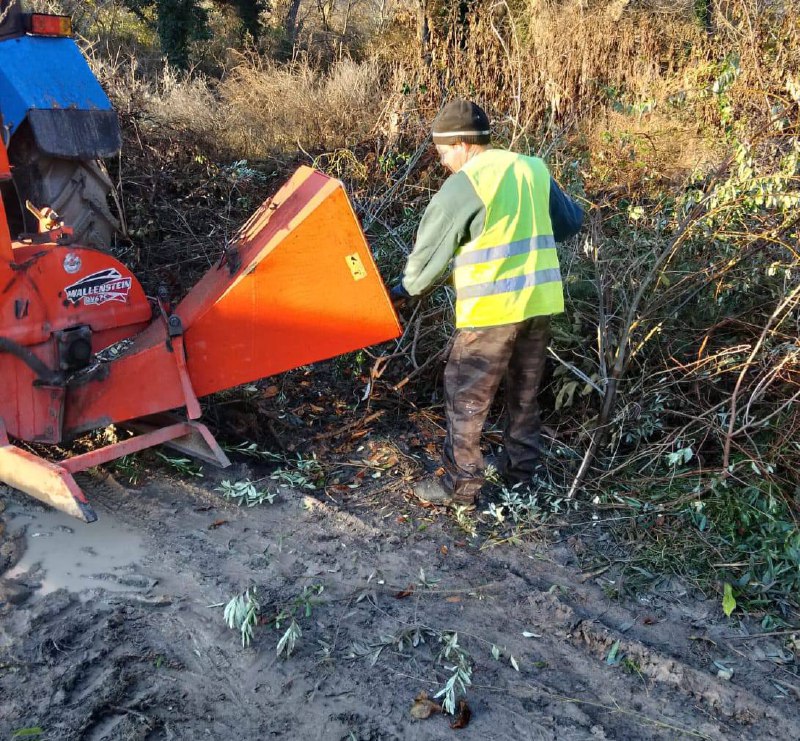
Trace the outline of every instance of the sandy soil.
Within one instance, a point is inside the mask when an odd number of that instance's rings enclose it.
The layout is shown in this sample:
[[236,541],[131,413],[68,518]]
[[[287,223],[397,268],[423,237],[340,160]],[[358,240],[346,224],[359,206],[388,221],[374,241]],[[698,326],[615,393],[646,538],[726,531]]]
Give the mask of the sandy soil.
[[[679,589],[622,603],[608,598],[595,575],[581,572],[575,553],[580,539],[553,526],[540,542],[490,547],[481,536],[469,537],[446,514],[410,503],[400,487],[377,488],[368,498],[356,490],[337,499],[283,488],[274,504],[241,509],[212,490],[222,475],[208,470],[204,479],[182,482],[165,473],[151,475],[140,488],[125,487],[108,474],[81,479],[102,520],[94,526],[50,517],[37,503],[7,489],[0,489],[5,506],[0,568],[6,575],[0,588],[0,738],[75,739],[434,739],[789,739],[800,738],[797,663],[778,637],[742,639],[748,626],[723,616],[718,603]],[[256,585],[266,621],[312,584],[324,587],[309,615],[298,611],[302,634],[290,659],[275,655],[280,632],[268,623],[257,626],[252,645],[243,649],[237,633],[224,625],[222,604],[250,585]],[[467,728],[451,729],[451,716],[411,717],[412,702],[423,691],[431,696],[447,682],[449,661],[438,661],[442,634],[456,632],[473,672],[466,699],[472,715]]]

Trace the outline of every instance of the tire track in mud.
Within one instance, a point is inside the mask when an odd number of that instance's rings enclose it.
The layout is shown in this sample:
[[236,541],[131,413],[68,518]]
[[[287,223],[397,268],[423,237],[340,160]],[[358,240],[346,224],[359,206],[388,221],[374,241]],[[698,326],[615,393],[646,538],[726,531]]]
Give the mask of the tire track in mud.
[[[796,716],[787,718],[785,712],[789,703],[776,707],[751,690],[717,678],[706,670],[692,667],[677,657],[668,655],[648,643],[625,636],[625,632],[636,626],[641,610],[629,611],[610,602],[599,588],[584,584],[579,572],[540,560],[532,562],[534,574],[522,571],[512,563],[520,560],[520,551],[511,551],[502,558],[482,554],[465,557],[464,572],[479,559],[484,562],[480,570],[484,574],[493,570],[499,578],[505,571],[533,589],[526,608],[518,609],[515,622],[523,629],[525,615],[529,615],[528,626],[540,626],[543,640],[556,634],[544,654],[552,656],[554,666],[568,666],[567,671],[558,672],[571,678],[564,684],[559,702],[582,704],[588,717],[597,722],[589,730],[595,735],[609,729],[615,738],[627,736],[625,728],[634,722],[671,737],[676,733],[713,738],[767,738],[774,734],[782,738],[800,737],[800,725]],[[605,660],[617,640],[619,656],[628,658],[629,675],[607,664]],[[649,628],[650,638],[655,633],[680,633],[687,644],[691,638],[683,624],[665,626],[663,619],[658,628]],[[496,599],[519,608],[513,596],[525,592],[516,585],[507,583]],[[532,690],[534,695],[553,695],[552,689],[540,682]],[[630,711],[623,710],[611,690],[626,699]],[[688,705],[697,720],[697,728],[686,722]],[[609,717],[616,713],[622,722],[609,728]],[[511,634],[512,621],[506,618],[503,629]],[[604,692],[595,691],[598,679],[602,681]],[[481,619],[475,615],[470,625],[478,625]],[[769,672],[761,672],[760,679],[765,679]],[[576,688],[583,698],[573,696]]]
[[144,701],[136,696],[141,660],[135,635],[127,621],[139,619],[136,612],[127,607],[114,608],[98,600],[83,601],[63,590],[49,595],[29,609],[18,626],[19,633],[4,651],[3,664],[12,671],[0,675],[4,712],[2,717],[11,721],[16,728],[0,723],[0,728],[9,738],[15,729],[37,726],[47,729],[46,739],[94,738],[92,730],[125,704],[130,708],[119,712],[119,729],[125,738],[140,738],[127,721],[135,711],[129,705]]
[[[684,625],[674,625],[670,619],[656,621],[648,627],[642,627],[640,610],[634,612],[607,601],[607,608],[600,611],[586,609],[585,604],[597,604],[602,601],[600,589],[582,583],[574,574],[567,581],[561,570],[553,570],[547,579],[540,574],[535,577],[512,568],[514,574],[535,589],[529,600],[533,614],[538,616],[540,627],[559,630],[578,650],[587,651],[599,661],[605,661],[613,647],[617,645],[617,655],[627,657],[632,672],[656,685],[664,685],[679,691],[689,701],[704,706],[699,709],[722,721],[733,721],[742,726],[741,732],[746,733],[749,726],[759,724],[767,734],[780,738],[800,738],[800,722],[797,716],[791,718],[752,687],[744,687],[730,681],[718,679],[713,673],[690,666],[679,654],[684,652],[674,645],[672,655],[666,654],[660,635],[681,634],[685,643],[702,638],[703,627],[689,633]],[[759,681],[753,683],[756,688],[766,688],[770,672],[756,671]],[[562,594],[560,588],[555,594],[547,583],[551,580],[551,584],[568,585]],[[720,730],[721,739],[737,729],[729,726],[726,733]],[[631,636],[630,632],[639,634],[641,639]],[[706,663],[714,665],[710,657]]]
[[[422,689],[431,694],[445,682],[449,672],[436,662],[438,633],[456,631],[473,660],[473,684],[467,695],[474,717],[460,737],[475,739],[747,739],[800,737],[797,708],[788,703],[771,705],[764,692],[713,676],[708,656],[695,656],[691,625],[680,610],[661,609],[658,625],[642,625],[643,605],[610,601],[598,586],[584,581],[563,549],[528,545],[481,551],[462,543],[447,517],[414,508],[407,529],[392,526],[402,502],[387,501],[382,508],[341,506],[287,491],[271,506],[241,510],[211,494],[212,480],[199,486],[160,478],[134,493],[110,481],[91,484],[91,497],[105,513],[140,531],[147,544],[141,573],[160,582],[148,593],[52,594],[20,605],[0,630],[0,669],[1,734],[26,725],[40,725],[59,739],[187,739],[236,737],[267,739],[452,739],[453,733],[444,717],[414,722],[408,714],[412,700]],[[252,583],[258,585],[265,609],[290,599],[311,582],[325,584],[324,601],[302,620],[303,636],[290,660],[276,658],[277,631],[260,625],[251,648],[242,649],[238,635],[224,626],[220,604]],[[432,631],[418,647],[385,646],[376,662],[350,658],[357,644],[374,644],[417,625]],[[615,642],[636,670],[606,663]],[[500,661],[492,658],[491,645],[501,648]],[[770,676],[760,669],[750,677]]]

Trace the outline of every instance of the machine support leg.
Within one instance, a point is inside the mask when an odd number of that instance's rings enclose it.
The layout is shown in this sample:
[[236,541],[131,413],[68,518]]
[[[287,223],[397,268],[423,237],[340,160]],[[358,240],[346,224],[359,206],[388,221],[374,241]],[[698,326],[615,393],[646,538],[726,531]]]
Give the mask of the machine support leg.
[[186,421],[182,422],[175,416],[166,413],[133,420],[120,425],[137,433],[149,434],[159,429],[177,424],[183,424],[187,433],[164,442],[164,445],[186,455],[222,468],[230,467],[230,461],[209,430],[204,424],[194,421]]
[[146,434],[136,436],[62,461],[61,466],[72,473],[82,471],[143,450],[191,433],[191,429],[187,422],[180,422],[166,427],[154,430]]
[[185,352],[185,347],[182,335],[178,335],[172,338],[177,367],[183,392],[188,417],[193,421],[201,417],[201,408],[197,397],[193,388],[186,363]]
[[167,415],[126,422],[125,427],[142,433],[128,439],[55,463],[43,459],[12,444],[7,436],[4,424],[0,419],[0,481],[87,523],[93,522],[98,518],[74,478],[72,474],[163,443],[183,453],[218,466],[227,467],[231,463],[206,426],[195,421],[181,421]]
[[91,506],[69,471],[59,465],[43,459],[25,450],[18,448],[9,442],[3,422],[0,419],[0,481],[64,512],[88,523],[94,522],[97,517]]

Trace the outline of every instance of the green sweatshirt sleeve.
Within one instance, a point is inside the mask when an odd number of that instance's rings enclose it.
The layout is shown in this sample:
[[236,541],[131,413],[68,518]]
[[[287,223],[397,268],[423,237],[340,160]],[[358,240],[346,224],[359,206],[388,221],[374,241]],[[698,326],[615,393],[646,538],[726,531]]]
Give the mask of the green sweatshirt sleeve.
[[408,258],[402,279],[403,286],[411,296],[419,295],[429,288],[446,269],[458,247],[481,234],[485,217],[485,208],[466,175],[462,173],[455,173],[447,179],[438,193],[432,198],[421,219],[413,249]]

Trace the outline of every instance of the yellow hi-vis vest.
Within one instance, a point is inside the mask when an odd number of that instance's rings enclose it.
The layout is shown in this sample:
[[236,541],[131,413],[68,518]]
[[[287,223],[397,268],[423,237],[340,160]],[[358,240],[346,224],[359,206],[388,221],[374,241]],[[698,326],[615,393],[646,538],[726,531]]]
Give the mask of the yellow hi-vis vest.
[[471,182],[486,211],[483,231],[477,238],[461,246],[455,253],[453,274],[456,291],[456,326],[460,328],[494,326],[519,322],[531,317],[559,313],[564,310],[563,288],[549,211],[550,175],[543,160],[502,150],[487,150],[466,163],[462,169]]

